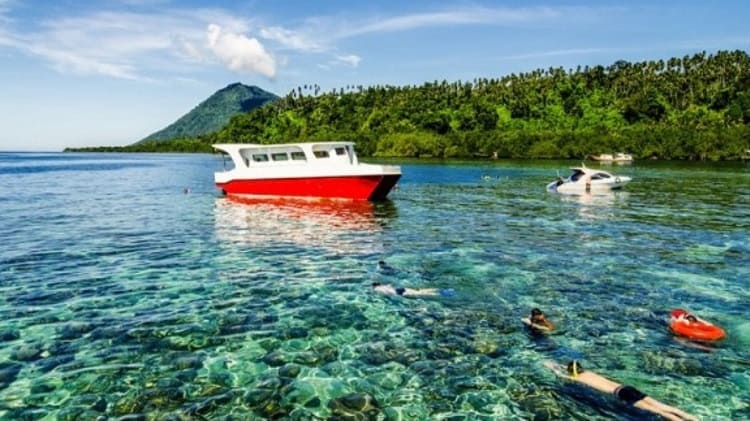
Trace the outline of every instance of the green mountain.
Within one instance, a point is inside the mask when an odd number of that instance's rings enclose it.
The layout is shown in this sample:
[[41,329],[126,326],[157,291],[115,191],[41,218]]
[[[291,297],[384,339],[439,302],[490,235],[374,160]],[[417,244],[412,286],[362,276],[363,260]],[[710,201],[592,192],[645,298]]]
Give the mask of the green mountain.
[[226,125],[233,116],[244,113],[261,106],[268,102],[278,99],[276,95],[254,86],[248,86],[238,82],[230,85],[216,92],[189,112],[167,127],[152,134],[136,143],[136,145],[146,143],[158,143],[175,139],[186,138],[193,138],[219,130]]

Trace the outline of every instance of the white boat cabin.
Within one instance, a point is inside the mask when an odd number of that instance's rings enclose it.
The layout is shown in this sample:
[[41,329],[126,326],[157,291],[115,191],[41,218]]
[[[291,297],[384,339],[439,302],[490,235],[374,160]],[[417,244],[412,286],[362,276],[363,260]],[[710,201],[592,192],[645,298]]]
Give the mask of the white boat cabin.
[[274,167],[282,167],[306,165],[324,165],[328,166],[335,165],[358,165],[358,160],[354,148],[354,142],[322,142],[320,143],[307,143],[266,145],[254,144],[217,144],[213,147],[228,154],[232,160],[236,168],[245,168],[253,170]]

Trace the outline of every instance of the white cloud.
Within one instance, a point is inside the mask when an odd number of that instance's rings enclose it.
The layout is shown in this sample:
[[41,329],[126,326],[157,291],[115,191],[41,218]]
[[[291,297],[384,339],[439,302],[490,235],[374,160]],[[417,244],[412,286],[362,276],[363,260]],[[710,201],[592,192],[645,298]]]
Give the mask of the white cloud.
[[359,64],[362,58],[356,55],[346,55],[344,56],[335,56],[338,61],[348,65],[354,68],[358,67]]
[[273,57],[269,54],[261,43],[256,38],[249,38],[243,35],[221,29],[220,25],[210,24],[207,31],[209,47],[213,52],[226,66],[235,71],[255,73],[259,73],[273,79],[276,73],[276,63]]
[[319,43],[305,37],[299,33],[277,26],[272,26],[274,27],[262,28],[259,35],[265,39],[276,41],[282,45],[282,46],[296,50],[310,52],[320,52],[326,49]]
[[[231,39],[231,34],[249,31],[251,20],[238,18],[219,9],[192,9],[142,13],[103,11],[84,13],[79,15],[58,17],[27,24],[23,27],[0,26],[0,47],[5,46],[40,58],[49,63],[51,67],[61,72],[83,75],[100,75],[118,78],[151,80],[158,74],[171,73],[184,73],[188,64],[208,66],[227,61],[227,39]],[[225,34],[230,34],[229,38],[222,38],[221,47],[223,52],[219,55],[215,50],[216,46],[210,46],[206,39],[206,26],[210,24],[221,25]],[[238,71],[247,71],[246,61],[228,60],[228,67]],[[274,73],[266,65],[260,64],[258,68],[260,74]],[[0,0],[0,14],[5,9],[8,0]],[[262,45],[257,50],[264,51]]]
[[120,63],[107,62],[78,55],[65,51],[49,49],[42,46],[32,46],[27,49],[33,53],[49,60],[53,63],[53,67],[62,73],[89,74],[95,74],[124,79],[140,79],[131,65]]
[[423,28],[464,25],[489,25],[500,26],[523,25],[535,25],[553,22],[569,22],[596,21],[601,13],[615,8],[557,7],[534,7],[506,8],[466,7],[440,11],[383,17],[372,17],[364,19],[343,19],[339,17],[334,19],[323,17],[307,20],[308,24],[317,29],[322,37],[327,37],[331,39],[341,39],[368,34],[405,31]]

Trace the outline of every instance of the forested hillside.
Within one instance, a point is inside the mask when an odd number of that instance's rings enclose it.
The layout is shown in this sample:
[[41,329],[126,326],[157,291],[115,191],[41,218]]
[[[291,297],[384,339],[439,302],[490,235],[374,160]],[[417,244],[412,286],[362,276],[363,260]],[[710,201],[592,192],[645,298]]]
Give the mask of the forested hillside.
[[301,87],[274,104],[234,118],[209,140],[219,142],[256,142],[265,143],[304,140],[350,139],[357,141],[358,150],[364,155],[389,156],[490,156],[522,158],[579,158],[593,153],[628,151],[640,158],[687,159],[730,159],[739,157],[750,145],[750,57],[742,50],[634,63],[619,61],[607,67],[600,66],[571,69],[553,68],[491,79],[476,79],[472,83],[437,81],[414,87],[377,86],[369,87],[347,87],[331,93],[316,95],[316,87]]
[[619,61],[611,65],[571,69],[553,68],[469,82],[434,81],[418,86],[348,86],[323,94],[316,85],[299,87],[280,100],[234,118],[218,132],[198,138],[172,142],[172,150],[210,150],[210,143],[254,142],[271,143],[317,140],[351,140],[357,142],[358,151],[364,156],[433,157],[496,156],[500,158],[581,158],[590,154],[627,151],[639,158],[682,159],[737,159],[750,147],[750,58],[745,51],[721,52],[714,54],[701,53],[686,57],[634,63]]

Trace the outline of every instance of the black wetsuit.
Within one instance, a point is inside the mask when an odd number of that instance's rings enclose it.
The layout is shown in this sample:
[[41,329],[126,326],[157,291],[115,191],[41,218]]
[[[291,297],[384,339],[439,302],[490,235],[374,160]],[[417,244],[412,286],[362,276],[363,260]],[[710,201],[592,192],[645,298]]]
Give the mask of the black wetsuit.
[[395,288],[395,290],[398,295],[403,296],[406,291],[406,288],[402,287],[399,287]]
[[627,404],[632,405],[648,396],[635,388],[631,386],[621,386],[614,390],[614,395],[621,400]]

